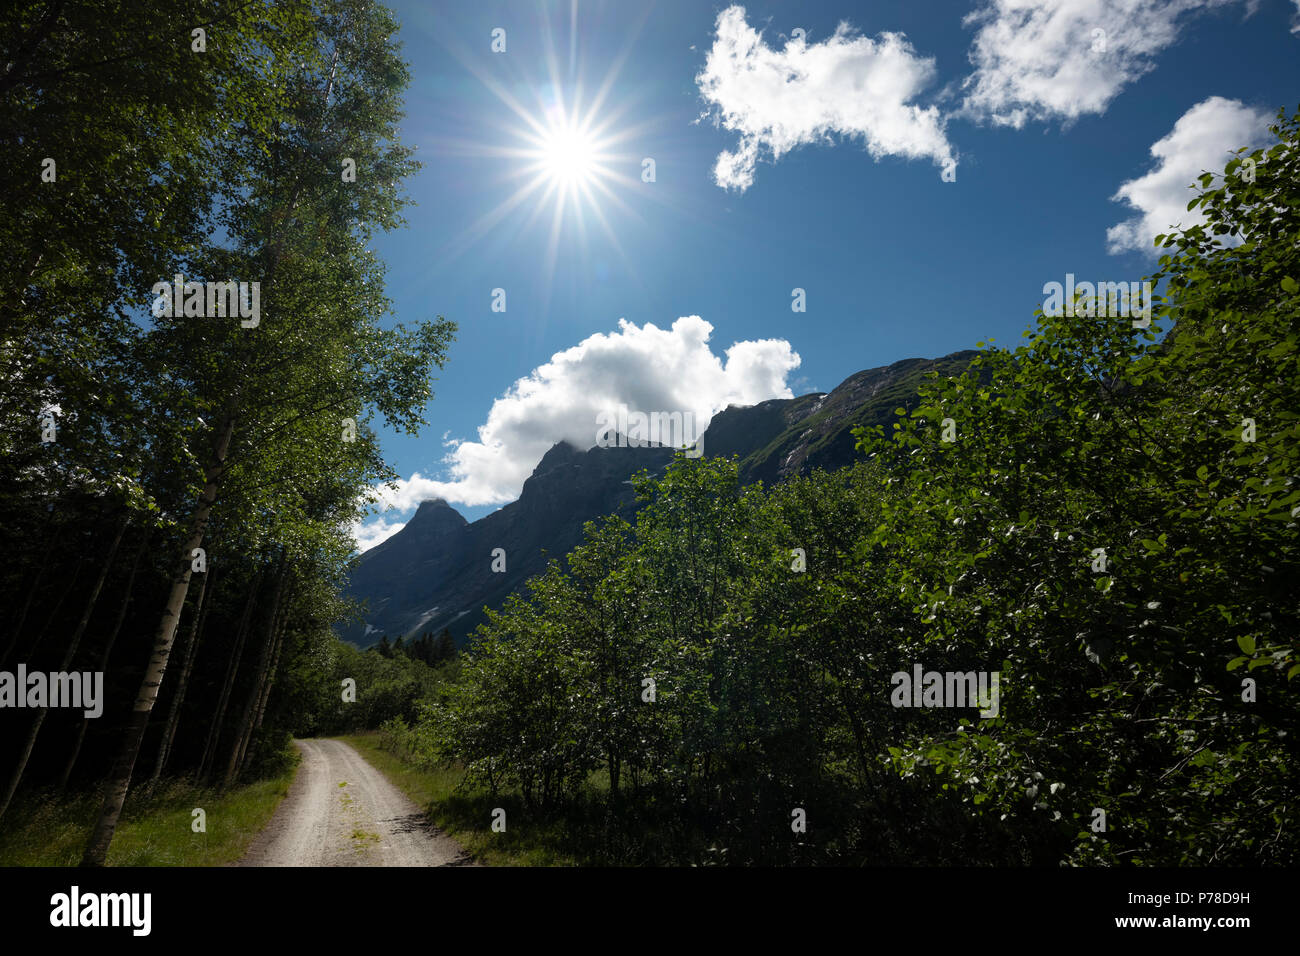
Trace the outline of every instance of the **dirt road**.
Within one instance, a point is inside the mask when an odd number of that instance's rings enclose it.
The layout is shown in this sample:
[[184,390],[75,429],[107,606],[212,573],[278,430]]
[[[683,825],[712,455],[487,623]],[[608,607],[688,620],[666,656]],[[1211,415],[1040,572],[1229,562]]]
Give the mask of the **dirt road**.
[[466,865],[470,861],[457,843],[427,822],[421,810],[353,749],[342,741],[326,740],[295,740],[304,757],[291,789],[266,828],[256,839],[239,865],[246,866],[425,866]]

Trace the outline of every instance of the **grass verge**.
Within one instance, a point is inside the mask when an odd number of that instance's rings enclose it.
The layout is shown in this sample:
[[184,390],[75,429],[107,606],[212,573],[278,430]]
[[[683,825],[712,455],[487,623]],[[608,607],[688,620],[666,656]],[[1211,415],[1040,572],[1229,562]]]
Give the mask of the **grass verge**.
[[[196,787],[184,779],[164,780],[154,789],[136,788],[129,795],[108,856],[109,866],[218,866],[236,862],[267,823],[287,793],[298,766],[296,747],[293,760],[280,775],[218,794],[215,790]],[[60,797],[49,791],[36,791],[15,802],[0,825],[0,866],[78,866],[102,802],[97,791]],[[193,833],[194,809],[204,809],[206,832]]]
[[[380,747],[378,732],[337,737],[349,744],[424,811],[433,823],[458,842],[480,863],[496,866],[569,866],[589,862],[574,855],[572,835],[563,820],[542,818],[527,812],[518,797],[504,794],[493,798],[487,791],[461,787],[464,774],[460,769],[425,770],[411,765]],[[492,832],[491,825],[493,810],[499,807],[506,811],[506,832]]]

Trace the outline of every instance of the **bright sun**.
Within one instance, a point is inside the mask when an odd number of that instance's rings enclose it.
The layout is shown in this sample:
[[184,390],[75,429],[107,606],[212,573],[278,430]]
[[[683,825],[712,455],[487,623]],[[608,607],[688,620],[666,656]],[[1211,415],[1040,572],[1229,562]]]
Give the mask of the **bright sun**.
[[592,138],[583,131],[567,123],[560,122],[548,131],[541,144],[539,159],[548,177],[555,182],[570,185],[579,185],[588,181],[597,169],[597,148]]
[[538,213],[544,208],[553,209],[552,240],[556,243],[565,220],[572,216],[581,231],[585,213],[592,215],[610,231],[600,206],[603,201],[623,205],[611,188],[615,184],[626,186],[630,179],[627,170],[637,168],[627,157],[615,154],[611,149],[621,137],[610,134],[607,125],[596,123],[592,114],[581,115],[575,110],[567,110],[559,102],[539,116],[523,116],[528,127],[517,131],[524,144],[512,151],[514,156],[525,161],[517,172],[524,181],[511,200],[512,204],[534,193],[539,196]]
[[[549,77],[522,77],[508,84],[494,72],[471,69],[514,120],[483,119],[506,135],[492,144],[448,140],[447,151],[511,161],[501,180],[511,186],[495,205],[442,247],[447,256],[460,256],[510,217],[515,235],[531,234],[535,224],[549,222],[541,268],[552,281],[562,247],[588,256],[590,233],[601,232],[600,256],[616,255],[628,262],[613,216],[634,224],[642,219],[628,199],[634,197],[662,204],[661,193],[644,185],[654,182],[654,157],[647,155],[647,144],[664,142],[658,127],[664,120],[651,118],[629,126],[626,118],[631,105],[609,103],[624,57],[615,62],[601,82],[590,87],[574,68],[574,50],[569,50],[568,84],[549,29],[542,37],[549,69]],[[521,102],[514,91],[522,87],[531,90],[537,102]]]

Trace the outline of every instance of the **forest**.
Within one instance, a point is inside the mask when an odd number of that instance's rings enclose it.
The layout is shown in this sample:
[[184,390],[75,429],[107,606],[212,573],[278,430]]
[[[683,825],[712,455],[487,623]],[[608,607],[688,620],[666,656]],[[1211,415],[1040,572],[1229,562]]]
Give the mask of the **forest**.
[[[436,634],[392,635],[367,652],[336,639],[335,626],[360,614],[343,596],[355,546],[348,529],[396,474],[380,452],[379,428],[418,434],[457,328],[442,316],[395,322],[372,236],[403,224],[402,180],[419,167],[398,131],[406,73],[391,12],[371,0],[258,0],[242,4],[76,4],[80,42],[41,43],[46,20],[22,24],[27,39],[0,88],[0,608],[0,671],[103,672],[103,716],[44,705],[4,712],[0,751],[0,835],[34,805],[93,794],[82,863],[103,866],[127,801],[173,777],[223,790],[285,771],[295,738],[369,731],[410,767],[454,771],[474,805],[557,826],[584,863],[649,865],[1282,865],[1296,862],[1300,764],[1296,638],[1300,618],[1300,114],[1279,110],[1271,144],[1205,173],[1191,202],[1207,223],[1160,237],[1152,322],[1142,328],[1082,301],[1064,315],[1033,314],[1021,345],[986,344],[964,374],[931,378],[890,429],[859,429],[854,467],[742,486],[736,460],[679,455],[664,474],[636,476],[637,514],[587,524],[584,542],[510,600],[459,650]],[[915,691],[914,706],[899,706],[895,674],[996,675],[997,702]],[[214,283],[257,283],[256,309],[202,311]],[[157,309],[155,285],[176,283],[182,308]]]
[[[400,181],[417,167],[397,133],[406,74],[389,10],[366,0],[275,3],[81,3],[20,26],[18,6],[8,10],[5,35],[22,35],[21,55],[4,75],[0,114],[3,214],[0,218],[0,343],[3,365],[0,440],[0,601],[7,610],[0,639],[0,669],[104,671],[105,713],[92,722],[76,711],[42,708],[5,713],[0,827],[19,787],[102,789],[102,803],[82,862],[103,865],[129,788],[168,774],[188,774],[222,787],[288,757],[288,732],[313,733],[329,718],[293,708],[299,697],[341,698],[319,684],[345,663],[353,680],[377,665],[334,640],[330,627],[344,610],[338,595],[354,545],[346,529],[377,483],[394,476],[378,450],[375,424],[417,432],[455,329],[440,317],[405,325],[392,321],[371,236],[402,223]],[[229,282],[257,284],[257,323],[226,308],[205,314],[204,288]],[[414,660],[406,673],[397,662],[361,708],[427,680]],[[183,310],[157,309],[155,285],[175,279],[185,291]],[[41,41],[61,15],[60,43]]]

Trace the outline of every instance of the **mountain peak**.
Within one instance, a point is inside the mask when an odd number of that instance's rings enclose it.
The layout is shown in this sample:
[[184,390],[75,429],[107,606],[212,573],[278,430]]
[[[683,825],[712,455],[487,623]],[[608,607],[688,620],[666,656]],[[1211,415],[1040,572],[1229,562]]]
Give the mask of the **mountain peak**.
[[561,440],[552,446],[545,454],[534,469],[531,475],[536,476],[562,465],[574,463],[582,457],[583,452],[567,441]]
[[462,526],[468,523],[465,518],[444,499],[439,497],[422,500],[415,513],[408,523],[408,527],[413,524],[423,525],[432,524],[445,528]]
[[446,535],[453,533],[467,526],[469,522],[443,498],[424,499],[419,505],[415,513],[400,530],[365,553],[371,556],[384,553],[401,553],[413,548],[422,548]]

